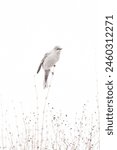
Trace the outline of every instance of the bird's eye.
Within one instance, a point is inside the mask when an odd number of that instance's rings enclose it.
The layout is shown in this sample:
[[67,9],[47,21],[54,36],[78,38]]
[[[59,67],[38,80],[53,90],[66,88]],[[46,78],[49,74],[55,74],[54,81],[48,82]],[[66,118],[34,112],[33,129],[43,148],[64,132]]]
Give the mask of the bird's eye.
[[57,48],[57,50],[61,50],[61,48]]

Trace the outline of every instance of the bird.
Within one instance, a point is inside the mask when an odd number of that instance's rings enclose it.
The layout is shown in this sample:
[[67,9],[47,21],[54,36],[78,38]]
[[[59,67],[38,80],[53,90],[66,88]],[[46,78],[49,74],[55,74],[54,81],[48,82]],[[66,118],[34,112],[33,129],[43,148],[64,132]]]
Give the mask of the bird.
[[47,86],[47,82],[50,71],[52,67],[55,67],[56,61],[57,63],[60,57],[60,55],[62,48],[58,46],[56,46],[49,52],[45,53],[44,57],[43,58],[41,61],[41,62],[38,68],[37,73],[38,74],[41,69],[41,67],[42,67],[45,73],[44,78],[43,88],[46,88]]

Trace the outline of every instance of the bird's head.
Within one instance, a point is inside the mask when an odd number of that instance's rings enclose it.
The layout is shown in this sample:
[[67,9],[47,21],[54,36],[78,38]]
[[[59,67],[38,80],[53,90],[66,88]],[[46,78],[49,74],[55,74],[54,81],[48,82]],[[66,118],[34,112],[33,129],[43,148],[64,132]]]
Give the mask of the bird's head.
[[63,49],[61,47],[57,46],[55,46],[54,49],[56,51],[61,51]]

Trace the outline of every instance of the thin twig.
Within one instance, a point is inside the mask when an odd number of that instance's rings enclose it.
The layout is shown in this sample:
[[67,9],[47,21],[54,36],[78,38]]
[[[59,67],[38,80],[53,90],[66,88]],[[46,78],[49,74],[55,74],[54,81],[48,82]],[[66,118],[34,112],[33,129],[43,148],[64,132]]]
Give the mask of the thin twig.
[[47,101],[49,94],[51,86],[52,80],[54,73],[54,66],[53,69],[50,81],[47,91],[47,95],[46,93],[45,99],[43,111],[42,125],[41,130],[41,137],[40,150],[42,150],[43,140],[43,135],[44,127],[45,113]]
[[97,81],[97,93],[96,98],[97,106],[98,118],[98,126],[99,138],[98,136],[99,140],[99,150],[100,148],[100,111],[99,104],[99,100],[98,93],[99,95],[98,90],[98,79]]

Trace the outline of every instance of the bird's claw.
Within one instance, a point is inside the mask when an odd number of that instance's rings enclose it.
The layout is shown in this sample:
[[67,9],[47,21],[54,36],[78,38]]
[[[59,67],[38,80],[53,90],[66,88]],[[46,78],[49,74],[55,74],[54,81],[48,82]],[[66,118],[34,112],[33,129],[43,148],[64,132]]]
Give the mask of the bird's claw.
[[54,72],[52,72],[52,75],[54,75]]

